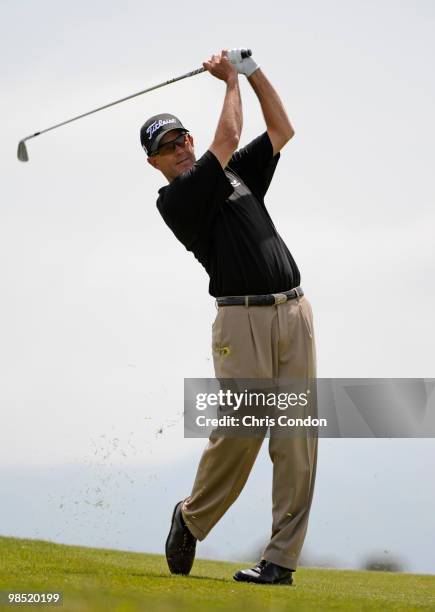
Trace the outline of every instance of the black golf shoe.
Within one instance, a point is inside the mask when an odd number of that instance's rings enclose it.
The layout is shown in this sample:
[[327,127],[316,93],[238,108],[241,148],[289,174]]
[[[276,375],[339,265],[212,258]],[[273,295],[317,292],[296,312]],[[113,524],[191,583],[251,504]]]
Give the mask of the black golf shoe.
[[237,571],[233,577],[236,581],[260,584],[265,584],[276,585],[274,584],[290,585],[293,583],[292,570],[280,566],[265,560],[261,560],[254,568]]
[[168,566],[171,573],[188,575],[194,562],[196,546],[196,539],[191,533],[185,524],[181,511],[182,500],[176,504],[173,513],[171,523],[171,527],[166,542],[165,550]]

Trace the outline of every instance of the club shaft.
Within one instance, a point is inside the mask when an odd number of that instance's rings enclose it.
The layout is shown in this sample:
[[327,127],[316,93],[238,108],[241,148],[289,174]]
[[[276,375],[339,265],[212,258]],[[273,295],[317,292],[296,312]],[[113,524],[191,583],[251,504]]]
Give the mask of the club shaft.
[[[192,71],[159,84],[140,91],[99,107],[87,112],[71,118],[52,126],[34,133],[20,140],[18,145],[17,156],[20,161],[28,161],[28,155],[25,141],[80,119],[123,102],[172,83],[201,73],[205,71],[205,67],[201,67]],[[251,56],[253,52],[249,49],[239,49],[242,60]]]
[[151,91],[175,82],[201,73],[206,70],[202,67],[197,69],[159,84],[140,91],[92,110],[74,117],[42,130],[24,138],[23,141],[24,141],[62,126],[90,115],[118,104]]

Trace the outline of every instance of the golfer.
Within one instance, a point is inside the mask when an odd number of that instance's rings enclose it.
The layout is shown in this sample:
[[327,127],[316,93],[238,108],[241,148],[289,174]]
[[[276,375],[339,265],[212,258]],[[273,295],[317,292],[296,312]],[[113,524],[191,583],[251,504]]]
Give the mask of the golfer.
[[[253,59],[234,56],[239,50],[223,51],[202,64],[213,77],[225,82],[225,98],[215,134],[209,149],[196,161],[193,136],[173,114],[162,114],[151,117],[140,129],[141,143],[146,152],[148,163],[163,174],[169,183],[158,190],[157,209],[176,237],[203,265],[210,278],[209,294],[217,299],[218,312],[212,327],[212,347],[216,378],[288,378],[307,379],[316,377],[315,343],[311,307],[300,286],[300,273],[292,255],[276,229],[264,201],[280,156],[280,151],[292,137],[294,132],[278,94]],[[273,584],[292,584],[306,532],[315,479],[317,448],[317,437],[269,437],[269,453],[273,464],[272,515],[273,519],[271,537],[255,567],[238,571],[233,577],[239,581]],[[197,540],[202,541],[236,499],[243,488],[262,444],[262,437],[223,437],[213,432],[201,458],[191,495],[176,504],[166,545],[166,555],[170,571],[175,574],[189,574],[193,564]],[[259,100],[267,130],[244,147],[238,149],[243,123],[238,74],[245,75]],[[254,507],[250,521],[256,520]]]

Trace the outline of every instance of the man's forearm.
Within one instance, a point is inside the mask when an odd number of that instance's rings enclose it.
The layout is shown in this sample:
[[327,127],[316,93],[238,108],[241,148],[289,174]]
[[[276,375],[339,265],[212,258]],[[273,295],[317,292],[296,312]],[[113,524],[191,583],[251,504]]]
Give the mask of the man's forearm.
[[241,134],[243,123],[242,105],[238,79],[230,79],[226,84],[226,91],[222,110],[215,135],[215,142],[236,142],[237,147]]
[[226,89],[224,102],[213,142],[210,147],[210,151],[217,157],[223,168],[225,168],[239,144],[240,136],[242,132],[243,119],[242,108],[242,100],[240,96],[239,81],[235,73],[235,78],[231,78],[226,81]]
[[294,131],[282,102],[276,91],[259,67],[248,79],[253,89],[259,100],[268,131],[270,133],[276,134],[286,142],[294,135]]

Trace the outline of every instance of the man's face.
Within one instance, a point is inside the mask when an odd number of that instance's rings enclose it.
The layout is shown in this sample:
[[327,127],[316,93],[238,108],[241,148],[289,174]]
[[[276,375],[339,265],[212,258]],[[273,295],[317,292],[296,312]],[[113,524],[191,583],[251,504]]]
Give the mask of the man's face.
[[[194,153],[193,139],[190,134],[186,134],[182,137],[182,130],[171,130],[164,135],[159,144],[158,153],[147,158],[148,163],[157,169],[161,171],[169,182],[173,180],[182,173],[190,169],[196,161]],[[173,144],[167,147],[162,146],[173,141],[179,137],[179,142]]]

